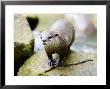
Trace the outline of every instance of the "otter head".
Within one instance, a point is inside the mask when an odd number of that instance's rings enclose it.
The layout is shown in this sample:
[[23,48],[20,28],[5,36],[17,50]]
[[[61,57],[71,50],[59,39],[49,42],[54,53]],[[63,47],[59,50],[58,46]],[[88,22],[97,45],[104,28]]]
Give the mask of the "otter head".
[[55,34],[47,32],[42,32],[40,36],[41,36],[41,39],[43,43],[43,45],[46,45],[46,42],[49,41],[51,41],[49,40],[56,36],[58,36],[58,34]]

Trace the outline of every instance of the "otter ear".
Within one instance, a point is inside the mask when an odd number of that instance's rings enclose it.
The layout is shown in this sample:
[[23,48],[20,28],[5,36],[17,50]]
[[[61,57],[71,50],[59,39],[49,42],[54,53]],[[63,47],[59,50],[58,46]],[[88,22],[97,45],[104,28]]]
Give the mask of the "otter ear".
[[55,34],[55,36],[58,36],[58,34]]

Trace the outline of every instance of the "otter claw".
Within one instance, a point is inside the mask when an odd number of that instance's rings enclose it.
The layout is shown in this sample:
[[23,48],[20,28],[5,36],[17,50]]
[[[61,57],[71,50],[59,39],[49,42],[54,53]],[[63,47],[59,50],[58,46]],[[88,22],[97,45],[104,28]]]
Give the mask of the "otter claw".
[[54,66],[54,62],[53,61],[49,61],[51,62],[48,62],[49,67],[50,66]]
[[60,59],[56,59],[58,60],[54,63],[54,67],[59,67],[60,65]]
[[58,67],[60,65],[55,63],[54,66],[54,67]]

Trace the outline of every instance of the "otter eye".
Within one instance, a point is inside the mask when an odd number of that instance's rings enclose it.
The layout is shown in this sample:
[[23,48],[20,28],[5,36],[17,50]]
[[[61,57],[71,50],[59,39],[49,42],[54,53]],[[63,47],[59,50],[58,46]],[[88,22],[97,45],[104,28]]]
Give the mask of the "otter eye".
[[58,36],[58,34],[55,34],[55,36]]
[[47,37],[50,39],[54,36],[49,36],[51,37]]

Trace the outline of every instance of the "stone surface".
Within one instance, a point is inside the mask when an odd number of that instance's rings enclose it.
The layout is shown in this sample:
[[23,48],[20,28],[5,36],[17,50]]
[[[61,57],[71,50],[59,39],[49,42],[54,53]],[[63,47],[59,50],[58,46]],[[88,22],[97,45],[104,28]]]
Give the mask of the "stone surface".
[[45,52],[46,51],[41,51],[43,52],[36,53],[33,55],[28,59],[27,60],[22,66],[19,70],[18,75],[21,76],[28,76],[31,75],[29,76],[38,75],[51,68],[50,67],[49,65],[48,67],[48,58]]
[[96,76],[97,74],[96,58],[96,54],[84,54],[82,55],[78,53],[74,52],[73,51],[69,52],[68,56],[66,56],[62,62],[60,67],[54,68],[53,68],[49,66],[48,65],[48,58],[45,52],[46,51],[43,51],[35,54],[25,62],[21,68],[19,69],[18,76]]
[[14,19],[14,64],[15,76],[16,74],[16,73],[21,65],[23,64],[25,60],[33,54],[34,44],[34,40],[32,32],[28,23],[26,19],[26,18],[19,14],[15,14]]

